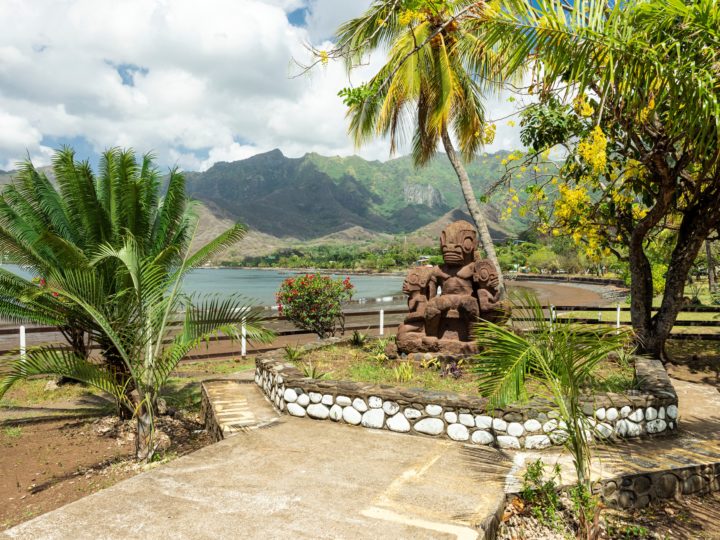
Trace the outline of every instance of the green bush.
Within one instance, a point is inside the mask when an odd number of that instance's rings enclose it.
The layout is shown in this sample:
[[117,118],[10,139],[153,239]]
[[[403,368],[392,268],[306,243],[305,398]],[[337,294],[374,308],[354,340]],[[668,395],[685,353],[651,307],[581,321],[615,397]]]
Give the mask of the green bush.
[[342,279],[316,274],[306,274],[296,278],[292,277],[283,281],[276,297],[280,314],[284,316],[300,328],[312,331],[322,338],[335,334],[338,328],[344,332],[344,318],[342,310],[342,303],[351,299],[353,287],[349,278]]

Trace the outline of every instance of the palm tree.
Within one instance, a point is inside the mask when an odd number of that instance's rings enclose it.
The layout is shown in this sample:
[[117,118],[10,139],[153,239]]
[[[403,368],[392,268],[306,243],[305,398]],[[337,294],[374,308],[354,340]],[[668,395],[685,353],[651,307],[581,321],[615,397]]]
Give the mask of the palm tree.
[[555,405],[564,426],[563,438],[565,447],[572,456],[577,477],[576,500],[585,502],[577,508],[580,528],[586,538],[597,538],[597,506],[592,503],[590,433],[605,439],[609,434],[593,427],[582,410],[581,397],[591,382],[599,377],[598,366],[611,353],[619,351],[627,343],[627,334],[599,326],[595,327],[547,321],[542,307],[535,294],[525,292],[514,296],[512,313],[524,326],[515,328],[488,323],[476,326],[476,339],[481,352],[476,358],[475,369],[479,376],[479,391],[489,399],[489,407],[496,408],[527,399],[529,382],[534,381]]
[[[77,162],[71,148],[64,148],[55,154],[52,163],[52,179],[34,167],[30,161],[23,163],[13,181],[0,195],[0,249],[35,276],[35,282],[24,279],[4,269],[0,269],[0,317],[18,323],[38,323],[58,326],[76,355],[88,358],[91,343],[98,343],[103,358],[112,368],[119,383],[125,386],[128,395],[133,391],[133,382],[120,352],[99,322],[76,304],[47,292],[49,275],[62,276],[69,272],[93,272],[99,296],[111,298],[133,286],[131,277],[123,271],[119,260],[108,258],[97,264],[91,263],[100,246],[122,247],[128,235],[133,236],[139,257],[154,259],[156,265],[169,269],[178,265],[190,242],[189,232],[196,219],[186,194],[184,177],[176,170],[170,170],[163,198],[160,197],[161,178],[148,153],[138,162],[132,150],[110,149],[103,154],[97,176],[87,162]],[[217,250],[239,241],[245,230],[240,224],[219,237]],[[126,411],[118,401],[118,412]],[[120,308],[116,303],[107,307]],[[46,294],[37,294],[39,288]]]
[[[148,461],[152,459],[154,451],[154,416],[158,394],[178,362],[192,349],[222,333],[233,338],[238,337],[243,328],[249,340],[268,341],[273,335],[260,327],[261,315],[258,309],[247,307],[242,297],[232,295],[221,298],[215,295],[193,299],[182,293],[181,284],[183,277],[223,246],[231,231],[204,246],[192,256],[187,246],[180,252],[181,259],[177,267],[170,269],[158,255],[146,256],[133,235],[127,233],[120,249],[108,243],[100,245],[89,265],[71,269],[50,268],[47,275],[46,290],[36,289],[35,297],[51,295],[92,322],[111,344],[127,375],[127,380],[118,379],[113,364],[94,362],[76,352],[57,345],[44,346],[28,350],[25,358],[18,358],[11,362],[6,376],[0,380],[0,397],[18,381],[37,375],[60,375],[92,385],[113,396],[125,410],[137,419],[136,458]],[[105,274],[97,269],[109,263],[116,269],[119,278],[130,284],[106,296]],[[132,385],[133,392],[128,394],[127,385]]]
[[[493,90],[493,85],[486,82],[498,78],[493,71],[494,53],[491,49],[483,59],[467,53],[475,50],[473,36],[463,30],[461,24],[465,16],[474,12],[477,2],[426,2],[427,7],[421,11],[403,10],[401,3],[376,0],[364,15],[345,23],[338,31],[338,49],[351,67],[360,63],[366,54],[385,47],[389,48],[388,61],[369,82],[357,91],[345,91],[346,101],[349,107],[350,131],[358,145],[377,135],[390,136],[391,153],[395,151],[400,139],[412,130],[412,155],[416,165],[422,166],[435,156],[441,143],[457,175],[469,211],[477,227],[482,248],[497,269],[504,290],[502,273],[485,218],[475,195],[463,162],[472,160],[485,141],[485,112],[482,101],[482,92]],[[452,135],[457,139],[460,151],[456,150]]]

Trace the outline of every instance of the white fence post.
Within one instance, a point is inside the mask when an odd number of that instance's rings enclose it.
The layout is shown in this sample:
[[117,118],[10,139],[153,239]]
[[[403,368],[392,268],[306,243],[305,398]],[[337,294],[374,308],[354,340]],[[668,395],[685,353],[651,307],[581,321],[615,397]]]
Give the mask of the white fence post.
[[550,307],[550,328],[552,328],[556,318],[555,306],[551,304]]
[[616,317],[616,328],[619,329],[621,325],[620,319],[621,317],[621,308],[619,303],[617,304]]
[[384,309],[381,309],[379,313],[379,335],[384,335]]
[[602,312],[600,311],[598,311],[598,321],[599,323],[602,322]]
[[247,332],[245,320],[244,318],[241,327],[241,356],[244,357],[246,356],[247,344]]
[[20,346],[20,357],[23,362],[26,358],[26,331],[25,327],[21,325],[19,329],[20,335],[19,334]]

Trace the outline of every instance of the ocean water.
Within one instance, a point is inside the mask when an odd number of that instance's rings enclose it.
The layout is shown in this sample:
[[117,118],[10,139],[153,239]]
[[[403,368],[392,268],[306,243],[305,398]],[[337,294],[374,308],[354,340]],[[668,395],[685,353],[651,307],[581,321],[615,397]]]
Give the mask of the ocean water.
[[[275,304],[275,295],[282,281],[290,276],[298,274],[298,272],[286,270],[224,269],[207,268],[193,271],[186,278],[183,284],[184,290],[189,293],[218,293],[223,294],[238,293],[247,297],[251,304],[256,305],[271,306]],[[350,279],[355,287],[353,300],[360,300],[373,301],[384,298],[387,302],[389,296],[401,295],[403,276],[350,275]],[[30,273],[16,265],[6,264],[1,267],[27,278],[31,277]],[[335,277],[345,277],[345,274],[339,274]]]

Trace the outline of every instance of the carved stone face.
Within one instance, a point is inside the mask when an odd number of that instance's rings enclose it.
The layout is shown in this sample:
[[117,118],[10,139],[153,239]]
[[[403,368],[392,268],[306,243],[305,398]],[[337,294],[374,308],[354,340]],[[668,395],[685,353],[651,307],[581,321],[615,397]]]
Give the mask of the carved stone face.
[[412,292],[421,291],[427,288],[428,283],[431,272],[432,269],[424,268],[411,268],[409,271],[403,283],[402,291],[409,296]]
[[498,273],[493,263],[487,259],[483,259],[475,262],[473,274],[473,279],[480,287],[489,291],[493,294],[497,293],[499,285],[499,278]]
[[478,246],[477,235],[474,227],[466,221],[461,220],[452,223],[441,232],[441,249],[445,263],[452,266],[470,264],[474,259],[474,254]]

